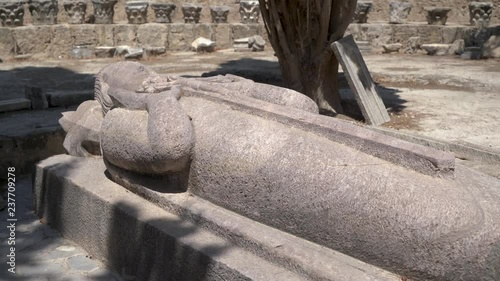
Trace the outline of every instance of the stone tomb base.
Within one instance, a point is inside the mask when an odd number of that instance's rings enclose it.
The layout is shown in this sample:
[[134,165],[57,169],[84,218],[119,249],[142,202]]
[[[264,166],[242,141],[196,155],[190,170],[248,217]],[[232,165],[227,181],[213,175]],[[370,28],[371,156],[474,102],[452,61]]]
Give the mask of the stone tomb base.
[[81,246],[94,258],[102,261],[126,280],[239,280],[243,279],[258,280],[401,280],[398,276],[345,255],[261,224],[224,209],[188,193],[166,194],[144,189],[132,192],[109,180],[102,159],[79,158],[66,155],[57,155],[40,162],[37,166],[34,178],[35,211],[42,221],[57,229],[64,237],[72,240]]

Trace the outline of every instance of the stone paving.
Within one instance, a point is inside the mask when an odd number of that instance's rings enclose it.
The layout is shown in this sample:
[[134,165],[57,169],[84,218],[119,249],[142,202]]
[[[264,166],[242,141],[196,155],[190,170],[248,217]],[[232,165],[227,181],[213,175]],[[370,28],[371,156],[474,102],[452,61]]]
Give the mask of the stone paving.
[[[81,248],[71,241],[61,237],[59,233],[47,225],[42,224],[33,212],[33,202],[31,177],[17,178],[15,195],[16,201],[16,216],[17,220],[15,242],[16,270],[15,274],[8,272],[7,257],[11,246],[7,245],[9,234],[6,230],[7,216],[7,207],[0,212],[0,223],[2,231],[0,233],[0,280],[67,281],[118,281],[122,280],[118,275],[106,269],[104,265],[90,256]],[[0,189],[5,196],[5,184]]]

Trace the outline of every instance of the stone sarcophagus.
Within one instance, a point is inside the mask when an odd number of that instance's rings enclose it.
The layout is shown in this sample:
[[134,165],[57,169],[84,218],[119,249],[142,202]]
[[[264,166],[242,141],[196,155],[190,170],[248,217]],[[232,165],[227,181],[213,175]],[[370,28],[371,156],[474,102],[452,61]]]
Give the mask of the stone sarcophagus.
[[259,22],[260,12],[260,8],[259,1],[249,0],[241,0],[240,3],[240,7],[239,11],[241,18],[241,23],[249,24],[253,23],[257,23]]
[[9,0],[0,2],[0,19],[2,26],[9,27],[22,26],[24,21],[24,7],[25,1],[19,0]]
[[58,6],[58,0],[29,0],[29,9],[32,16],[34,25],[50,25],[57,24]]
[[212,6],[211,5],[210,10],[212,21],[212,23],[227,23],[227,20],[230,9],[228,6]]
[[202,9],[202,6],[193,4],[185,4],[183,5],[182,6],[182,10],[183,16],[185,23],[199,23]]
[[127,1],[125,4],[125,9],[128,21],[131,24],[140,24],[147,23],[147,16],[149,4],[149,2],[143,1]]
[[63,3],[65,10],[69,17],[68,23],[73,24],[81,24],[85,23],[85,17],[86,13],[87,5],[86,1],[80,0],[64,0]]
[[175,4],[165,3],[152,3],[151,6],[155,14],[155,17],[156,23],[171,23],[172,21],[171,16],[173,11],[175,10],[176,6]]
[[163,77],[144,65],[131,62],[120,62],[106,67],[96,76],[95,101],[86,101],[74,112],[66,112],[60,122],[67,133],[64,145],[70,154],[76,156],[95,156],[101,153],[111,179],[141,196],[148,194],[152,202],[159,202],[154,194],[188,193],[256,221],[416,280],[500,280],[500,181],[456,164],[452,154],[417,145],[382,135],[353,124],[318,114],[318,108],[312,100],[292,90],[261,84],[232,75],[202,78]]

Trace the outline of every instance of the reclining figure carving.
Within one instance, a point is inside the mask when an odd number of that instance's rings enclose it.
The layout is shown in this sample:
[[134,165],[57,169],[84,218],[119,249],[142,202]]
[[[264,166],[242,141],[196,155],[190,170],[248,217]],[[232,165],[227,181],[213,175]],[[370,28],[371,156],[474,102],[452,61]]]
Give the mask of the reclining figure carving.
[[73,113],[68,113],[60,120],[68,134],[64,145],[71,155],[90,156],[83,143],[97,141],[111,178],[132,191],[151,189],[155,192],[190,192],[220,206],[260,222],[400,274],[421,280],[500,280],[500,181],[454,163],[454,156],[448,153],[394,139],[337,119],[319,115],[317,106],[307,97],[291,90],[257,83],[240,77],[230,75],[204,78],[189,78],[162,76],[143,65],[132,62],[120,62],[106,67],[96,76],[95,100],[84,103]]

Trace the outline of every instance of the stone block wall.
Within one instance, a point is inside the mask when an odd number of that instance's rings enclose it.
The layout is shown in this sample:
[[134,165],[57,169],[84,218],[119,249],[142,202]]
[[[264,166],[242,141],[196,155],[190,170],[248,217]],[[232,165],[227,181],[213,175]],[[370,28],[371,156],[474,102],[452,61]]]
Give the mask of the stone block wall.
[[19,55],[31,54],[36,58],[68,58],[74,46],[85,46],[90,47],[127,45],[133,47],[165,47],[170,51],[191,51],[191,43],[197,38],[201,36],[208,38],[216,42],[219,49],[232,48],[234,39],[259,35],[268,38],[263,24],[212,24],[208,23],[196,24],[173,23],[167,24],[148,23],[139,25],[128,24],[94,25],[89,24],[73,25],[66,24],[35,26],[31,25],[13,28],[0,28],[0,57],[4,58]]

